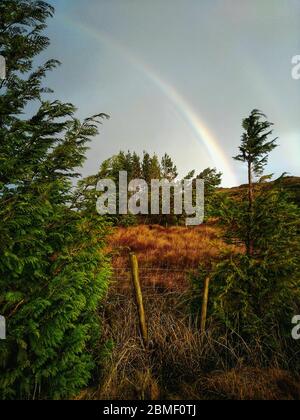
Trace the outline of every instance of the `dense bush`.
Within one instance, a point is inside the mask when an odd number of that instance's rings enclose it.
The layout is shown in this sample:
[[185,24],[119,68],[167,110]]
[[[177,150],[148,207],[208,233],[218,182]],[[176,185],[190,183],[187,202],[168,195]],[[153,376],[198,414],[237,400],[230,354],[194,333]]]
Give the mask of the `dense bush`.
[[[0,5],[0,52],[7,60],[7,78],[0,86],[0,260],[0,313],[7,319],[7,340],[0,341],[0,398],[8,399],[25,398],[62,398],[72,396],[89,381],[94,364],[93,350],[100,330],[97,314],[99,303],[107,288],[109,268],[102,251],[107,230],[106,223],[90,212],[79,210],[77,203],[77,195],[72,192],[72,177],[76,176],[75,169],[82,165],[88,140],[97,133],[98,116],[80,122],[74,117],[75,109],[71,104],[45,101],[42,95],[49,90],[42,86],[42,81],[48,71],[58,64],[52,60],[32,71],[35,56],[46,48],[49,42],[42,34],[46,19],[53,15],[53,8],[43,1],[17,0],[3,0]],[[37,109],[30,116],[28,109]]]

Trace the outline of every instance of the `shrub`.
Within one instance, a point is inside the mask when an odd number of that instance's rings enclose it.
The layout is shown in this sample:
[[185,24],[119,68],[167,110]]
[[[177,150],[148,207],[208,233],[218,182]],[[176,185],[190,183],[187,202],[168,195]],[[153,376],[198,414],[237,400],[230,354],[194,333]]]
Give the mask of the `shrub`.
[[[0,312],[7,320],[7,340],[0,342],[0,398],[8,399],[47,398],[66,398],[73,395],[89,381],[94,364],[93,349],[99,333],[99,321],[97,315],[97,307],[107,287],[109,268],[102,252],[107,228],[103,220],[89,213],[78,209],[76,194],[72,193],[72,177],[76,176],[75,169],[82,165],[89,138],[97,134],[98,116],[80,122],[74,117],[75,109],[71,104],[43,101],[43,93],[49,91],[42,86],[42,78],[58,64],[53,59],[32,72],[34,57],[48,45],[49,41],[42,33],[46,19],[53,15],[53,7],[42,1],[3,0],[0,5],[0,52],[7,60],[7,78],[0,86],[0,237]],[[39,101],[38,110],[29,116],[28,104]]]

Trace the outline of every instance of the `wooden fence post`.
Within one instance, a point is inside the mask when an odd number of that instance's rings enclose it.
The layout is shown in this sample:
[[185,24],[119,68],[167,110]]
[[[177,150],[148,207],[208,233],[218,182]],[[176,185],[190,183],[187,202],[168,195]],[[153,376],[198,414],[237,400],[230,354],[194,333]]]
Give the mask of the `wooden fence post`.
[[208,275],[205,279],[204,284],[204,290],[202,306],[201,317],[201,333],[205,333],[206,328],[207,310],[208,304],[209,290],[210,278]]
[[139,276],[138,261],[136,256],[134,253],[130,253],[130,257],[131,275],[135,294],[135,298],[137,306],[138,311],[140,331],[142,336],[143,342],[146,348],[148,345],[148,333],[144,308],[143,299]]

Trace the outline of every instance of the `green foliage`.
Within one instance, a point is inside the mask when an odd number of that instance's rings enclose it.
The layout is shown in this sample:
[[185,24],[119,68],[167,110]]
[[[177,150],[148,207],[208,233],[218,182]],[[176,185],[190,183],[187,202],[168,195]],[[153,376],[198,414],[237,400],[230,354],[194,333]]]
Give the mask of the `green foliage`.
[[289,193],[290,191],[291,197],[293,202],[299,206],[300,206],[300,178],[298,177],[286,176],[283,181],[284,181],[284,186]]
[[[204,280],[209,274],[211,278],[209,314],[220,325],[219,334],[226,332],[229,336],[234,337],[230,345],[235,349],[241,358],[247,357],[248,352],[236,348],[236,338],[241,337],[246,346],[257,350],[257,357],[260,363],[267,365],[273,358],[285,368],[296,368],[299,364],[297,358],[299,346],[291,337],[292,321],[293,316],[299,312],[300,302],[299,261],[300,255],[299,232],[299,208],[290,202],[290,198],[287,193],[282,191],[280,186],[273,186],[267,190],[263,190],[256,196],[253,209],[253,233],[254,253],[250,256],[241,251],[228,253],[223,255],[221,261],[212,267],[201,266],[198,275],[192,279],[192,286],[193,292],[192,307],[193,313],[198,315],[200,308],[198,303],[202,301],[203,285]],[[244,224],[247,217],[247,205],[242,201],[227,201],[222,210],[223,214],[222,220],[226,235],[225,239],[229,242],[241,246],[244,242],[247,231]]]
[[[299,312],[300,302],[300,283],[299,279],[300,255],[299,230],[300,211],[298,206],[294,204],[291,196],[285,185],[284,175],[277,180],[269,183],[264,182],[269,176],[262,178],[260,183],[254,185],[251,197],[251,206],[249,210],[249,188],[240,190],[234,198],[224,197],[220,200],[219,220],[224,232],[224,239],[229,243],[237,246],[236,250],[223,255],[221,261],[211,266],[202,266],[197,277],[193,279],[193,287],[198,297],[198,302],[201,301],[203,280],[209,275],[211,279],[209,315],[219,322],[221,330],[225,330],[228,335],[241,338],[245,344],[244,351],[247,346],[256,350],[261,363],[267,364],[273,359],[285,367],[299,367],[296,356],[300,346],[291,338],[292,318]],[[272,151],[275,142],[270,142],[258,152],[259,145],[256,150],[256,158],[250,158],[256,172],[260,170],[267,161],[267,150]],[[251,131],[258,123],[257,132],[262,128],[256,117],[261,116],[254,113],[254,125],[250,129],[248,122],[243,125]],[[241,358],[247,357],[247,352],[237,349],[234,340],[230,344]],[[245,137],[242,138],[242,150],[245,145]],[[259,138],[263,141],[270,132]],[[251,254],[247,251],[251,242]],[[270,127],[267,122],[262,127]]]
[[[247,220],[245,220],[245,226],[247,230],[246,249],[248,256],[252,255],[254,246],[252,236],[253,221],[252,220],[253,215],[252,213],[254,197],[253,175],[261,176],[268,161],[268,154],[277,147],[276,140],[278,139],[269,140],[269,136],[274,132],[269,128],[273,126],[273,124],[267,121],[265,115],[256,109],[253,110],[248,118],[244,119],[242,124],[244,131],[242,138],[240,149],[240,154],[233,159],[246,163],[248,171],[248,213]],[[269,179],[271,176],[269,175],[261,178],[262,183],[265,179]]]
[[268,161],[268,154],[277,147],[275,139],[269,141],[268,138],[274,131],[269,129],[274,125],[267,121],[265,115],[259,110],[256,109],[251,112],[250,116],[243,121],[243,126],[244,132],[242,136],[241,146],[239,147],[240,153],[234,159],[242,162],[246,162],[250,165],[251,169],[255,175],[261,175]]
[[[251,215],[251,228],[250,233],[253,246],[253,256],[276,255],[279,259],[279,255],[284,256],[286,252],[290,252],[298,243],[298,226],[299,207],[294,203],[290,193],[284,187],[284,178],[277,182],[271,183],[266,186],[257,186],[256,191],[255,198]],[[248,206],[245,192],[241,191],[239,199],[235,199],[225,198],[220,208],[220,223],[224,229],[225,233],[225,239],[230,243],[246,248],[249,233],[248,222]]]
[[[85,180],[83,184],[90,183],[91,190],[95,191],[95,187],[100,179],[107,178],[111,179],[115,182],[118,192],[119,176],[119,171],[126,171],[128,176],[128,183],[134,179],[142,179],[146,181],[148,185],[149,197],[149,210],[151,207],[150,193],[151,189],[151,180],[158,180],[167,179],[170,183],[179,181],[178,176],[177,168],[170,156],[165,153],[161,160],[155,154],[151,156],[148,152],[144,152],[141,159],[136,153],[122,151],[106,160],[102,163],[98,174]],[[219,203],[219,198],[216,192],[221,183],[222,178],[222,174],[211,168],[207,168],[195,176],[196,170],[191,171],[184,179],[190,179],[195,186],[197,178],[205,181],[205,211],[206,219],[216,216]],[[138,223],[151,224],[159,224],[167,226],[173,225],[184,224],[186,215],[165,214],[142,216],[134,216],[130,215],[120,215],[109,217],[109,220],[114,224],[125,226],[130,226]],[[171,187],[171,213],[174,206],[174,191]],[[193,192],[195,195],[195,187]]]
[[205,180],[204,181],[205,207],[205,220],[208,220],[209,218],[219,216],[220,197],[215,193],[220,186],[222,181],[222,173],[218,172],[216,168],[207,168],[199,174],[196,178]]
[[174,181],[177,177],[178,175],[177,168],[174,164],[171,158],[166,154],[165,154],[162,159],[161,162],[161,177],[168,180],[169,182]]
[[[50,91],[42,85],[46,73],[58,64],[52,59],[36,70],[32,70],[34,57],[48,45],[49,41],[42,33],[47,18],[53,15],[53,8],[43,1],[17,0],[3,0],[0,5],[0,37],[1,53],[7,60],[7,79],[1,84],[0,97],[0,255],[0,312],[7,320],[7,340],[0,342],[0,399],[46,398],[50,399],[67,398],[77,393],[88,381],[95,363],[93,355],[100,329],[97,309],[107,287],[110,270],[102,251],[107,231],[106,222],[95,214],[82,207],[77,195],[73,193],[71,179],[77,176],[75,169],[83,164],[89,139],[98,133],[98,126],[104,113],[82,121],[75,119],[75,106],[57,101],[51,102],[43,100],[43,93]],[[31,116],[24,109],[34,101],[38,108]]]

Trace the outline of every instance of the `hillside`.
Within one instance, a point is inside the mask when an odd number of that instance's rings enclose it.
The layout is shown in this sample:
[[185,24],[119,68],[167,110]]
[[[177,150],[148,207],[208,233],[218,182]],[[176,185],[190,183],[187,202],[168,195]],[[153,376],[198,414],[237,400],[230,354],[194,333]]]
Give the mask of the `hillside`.
[[[294,202],[300,205],[300,177],[294,176],[289,176],[284,178],[283,177],[282,183],[285,188],[290,192]],[[236,187],[228,188],[219,188],[219,192],[223,193],[227,193],[231,196],[234,197],[238,197],[244,191],[245,191],[248,186],[247,184],[243,184],[241,185]],[[275,182],[273,181],[269,182],[267,182],[259,184],[256,184],[256,188],[261,187],[266,187],[273,184]]]
[[230,249],[234,250],[234,247],[230,247],[223,242],[220,229],[214,221],[207,223],[194,228],[176,227],[175,226],[167,228],[157,225],[141,225],[125,228],[116,228],[110,238],[108,250],[112,257],[112,264],[114,272],[114,279],[119,289],[128,286],[128,255],[129,251],[135,252],[139,260],[141,280],[144,286],[174,290],[185,290],[187,286],[187,280],[190,274],[196,271],[200,263],[205,263],[213,259],[217,260],[222,249]]

